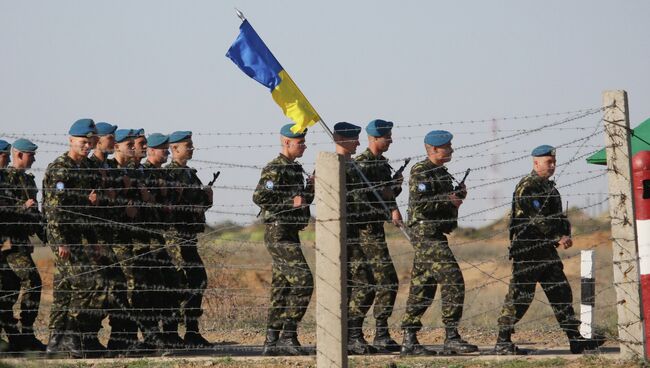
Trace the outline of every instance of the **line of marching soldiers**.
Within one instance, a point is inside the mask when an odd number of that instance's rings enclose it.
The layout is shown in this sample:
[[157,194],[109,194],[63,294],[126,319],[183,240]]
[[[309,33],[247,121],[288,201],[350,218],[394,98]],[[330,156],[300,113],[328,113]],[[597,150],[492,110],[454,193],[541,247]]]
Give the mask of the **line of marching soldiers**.
[[[207,274],[197,250],[197,235],[204,231],[205,213],[212,204],[212,188],[203,186],[194,169],[186,166],[193,153],[192,132],[178,131],[168,135],[154,133],[145,138],[144,129],[120,129],[108,123],[96,123],[91,119],[79,119],[69,128],[69,149],[48,165],[44,178],[42,212],[38,209],[36,184],[32,175],[26,172],[33,164],[38,146],[26,139],[17,139],[12,145],[0,140],[0,235],[2,243],[0,262],[0,327],[8,337],[8,341],[0,341],[0,349],[7,351],[46,351],[51,355],[64,354],[74,357],[138,354],[165,349],[203,348],[212,346],[199,332],[202,297],[207,284]],[[39,309],[41,294],[41,279],[31,255],[33,249],[29,235],[37,235],[52,248],[55,256],[52,303],[49,322],[50,336],[46,347],[35,337],[33,326]],[[111,334],[106,347],[99,342],[98,333],[106,316],[110,320]],[[14,318],[12,308],[22,290],[20,321]],[[184,324],[186,332],[183,338],[178,335],[179,323]],[[171,150],[171,163],[164,166]]]

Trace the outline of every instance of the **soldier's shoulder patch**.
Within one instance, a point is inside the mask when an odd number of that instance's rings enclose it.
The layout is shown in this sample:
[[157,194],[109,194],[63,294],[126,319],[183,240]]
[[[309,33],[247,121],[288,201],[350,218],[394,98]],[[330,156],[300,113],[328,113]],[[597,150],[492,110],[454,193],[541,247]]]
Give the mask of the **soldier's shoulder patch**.
[[533,199],[533,205],[536,209],[540,209],[541,208],[541,204],[539,200],[535,199],[534,201]]
[[427,190],[427,186],[426,183],[419,183],[417,187],[418,191],[420,192],[424,192]]
[[65,188],[65,184],[62,182],[60,181],[55,184],[55,186],[57,191],[63,191]]
[[265,188],[269,190],[273,190],[274,186],[274,182],[271,180],[267,180],[265,183]]

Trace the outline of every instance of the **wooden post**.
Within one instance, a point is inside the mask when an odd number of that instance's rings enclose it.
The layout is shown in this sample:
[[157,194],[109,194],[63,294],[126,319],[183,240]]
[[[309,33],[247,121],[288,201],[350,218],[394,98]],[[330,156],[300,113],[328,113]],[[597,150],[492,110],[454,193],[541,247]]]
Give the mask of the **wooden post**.
[[347,265],[345,212],[345,183],[344,158],[336,153],[320,152],[317,158],[316,165],[317,178],[315,185],[315,195],[317,216],[316,225],[316,285],[317,361],[317,368],[348,368],[347,345],[347,314],[346,269]]
[[614,285],[617,299],[618,327],[621,357],[625,359],[644,357],[644,336],[641,315],[637,242],[637,233],[634,208],[634,198],[632,185],[631,164],[630,129],[627,94],[624,90],[603,92],[604,124],[606,135],[606,150],[608,177],[609,207],[611,222],[611,234],[612,240]]

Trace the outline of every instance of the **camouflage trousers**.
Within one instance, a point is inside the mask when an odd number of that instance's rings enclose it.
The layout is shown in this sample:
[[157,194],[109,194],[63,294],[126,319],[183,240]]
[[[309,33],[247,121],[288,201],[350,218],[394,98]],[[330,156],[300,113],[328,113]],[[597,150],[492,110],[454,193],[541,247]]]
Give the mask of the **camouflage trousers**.
[[387,321],[392,313],[397,294],[399,281],[398,277],[389,252],[385,237],[384,227],[383,223],[369,223],[359,227],[359,240],[362,250],[366,257],[374,278],[374,290],[375,294],[373,314],[376,320],[381,321]]
[[178,281],[177,298],[180,311],[180,318],[184,319],[187,330],[198,332],[198,322],[203,313],[202,308],[203,296],[208,283],[207,274],[202,260],[198,252],[196,234],[188,234],[172,231],[165,234],[165,246],[170,260],[174,267],[172,268]]
[[20,286],[20,280],[11,269],[4,258],[5,257],[0,253],[0,333],[4,330],[7,335],[17,333],[18,329],[18,320],[15,319],[13,313],[13,307],[19,298]]
[[356,226],[347,226],[347,261],[348,265],[347,270],[348,318],[348,324],[361,324],[372,304],[375,297],[375,282],[368,260],[359,243],[359,228]]
[[431,304],[435,296],[437,285],[440,283],[442,307],[442,321],[446,327],[456,327],[462,316],[465,292],[465,285],[461,270],[448,244],[447,237],[437,230],[423,224],[417,224],[411,228],[412,241],[415,251],[415,255],[411,278],[409,294],[406,307],[406,312],[402,319],[402,328],[418,330],[422,327],[421,318]]
[[498,323],[500,329],[507,330],[514,333],[514,326],[525,314],[534,298],[536,285],[540,284],[550,303],[556,318],[561,328],[571,337],[577,335],[580,322],[576,317],[572,304],[573,300],[571,288],[563,269],[563,265],[560,258],[553,260],[536,260],[532,259],[527,261],[519,260],[514,261],[512,267],[512,276]]
[[12,239],[12,248],[8,251],[3,251],[7,264],[20,281],[19,292],[22,288],[22,298],[20,306],[20,320],[22,328],[32,328],[37,316],[40,304],[42,288],[42,281],[31,255],[33,248],[28,239]]
[[302,251],[299,236],[299,228],[273,223],[266,224],[264,237],[267,249],[272,258],[272,273],[270,303],[268,313],[267,328],[281,330],[285,322],[297,323],[302,320],[310,301],[313,291],[313,276]]
[[[105,280],[97,274],[98,268],[93,263],[89,254],[89,247],[85,239],[77,238],[70,238],[65,240],[70,248],[70,256],[65,259],[59,256],[57,246],[52,245],[55,256],[55,266],[53,278],[53,301],[51,307],[49,329],[55,331],[64,331],[83,332],[92,330],[102,320],[108,295]],[[50,244],[56,243],[50,240]]]

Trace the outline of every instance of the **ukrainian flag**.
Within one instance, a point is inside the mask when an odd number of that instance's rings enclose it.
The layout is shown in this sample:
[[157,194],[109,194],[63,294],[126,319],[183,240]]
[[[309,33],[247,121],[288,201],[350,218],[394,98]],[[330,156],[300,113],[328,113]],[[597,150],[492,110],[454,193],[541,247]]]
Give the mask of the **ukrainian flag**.
[[226,55],[247,75],[270,89],[273,99],[281,108],[286,116],[296,124],[291,128],[294,133],[302,131],[318,122],[320,118],[315,110],[252,27],[246,19],[240,26],[240,33],[229,49]]

